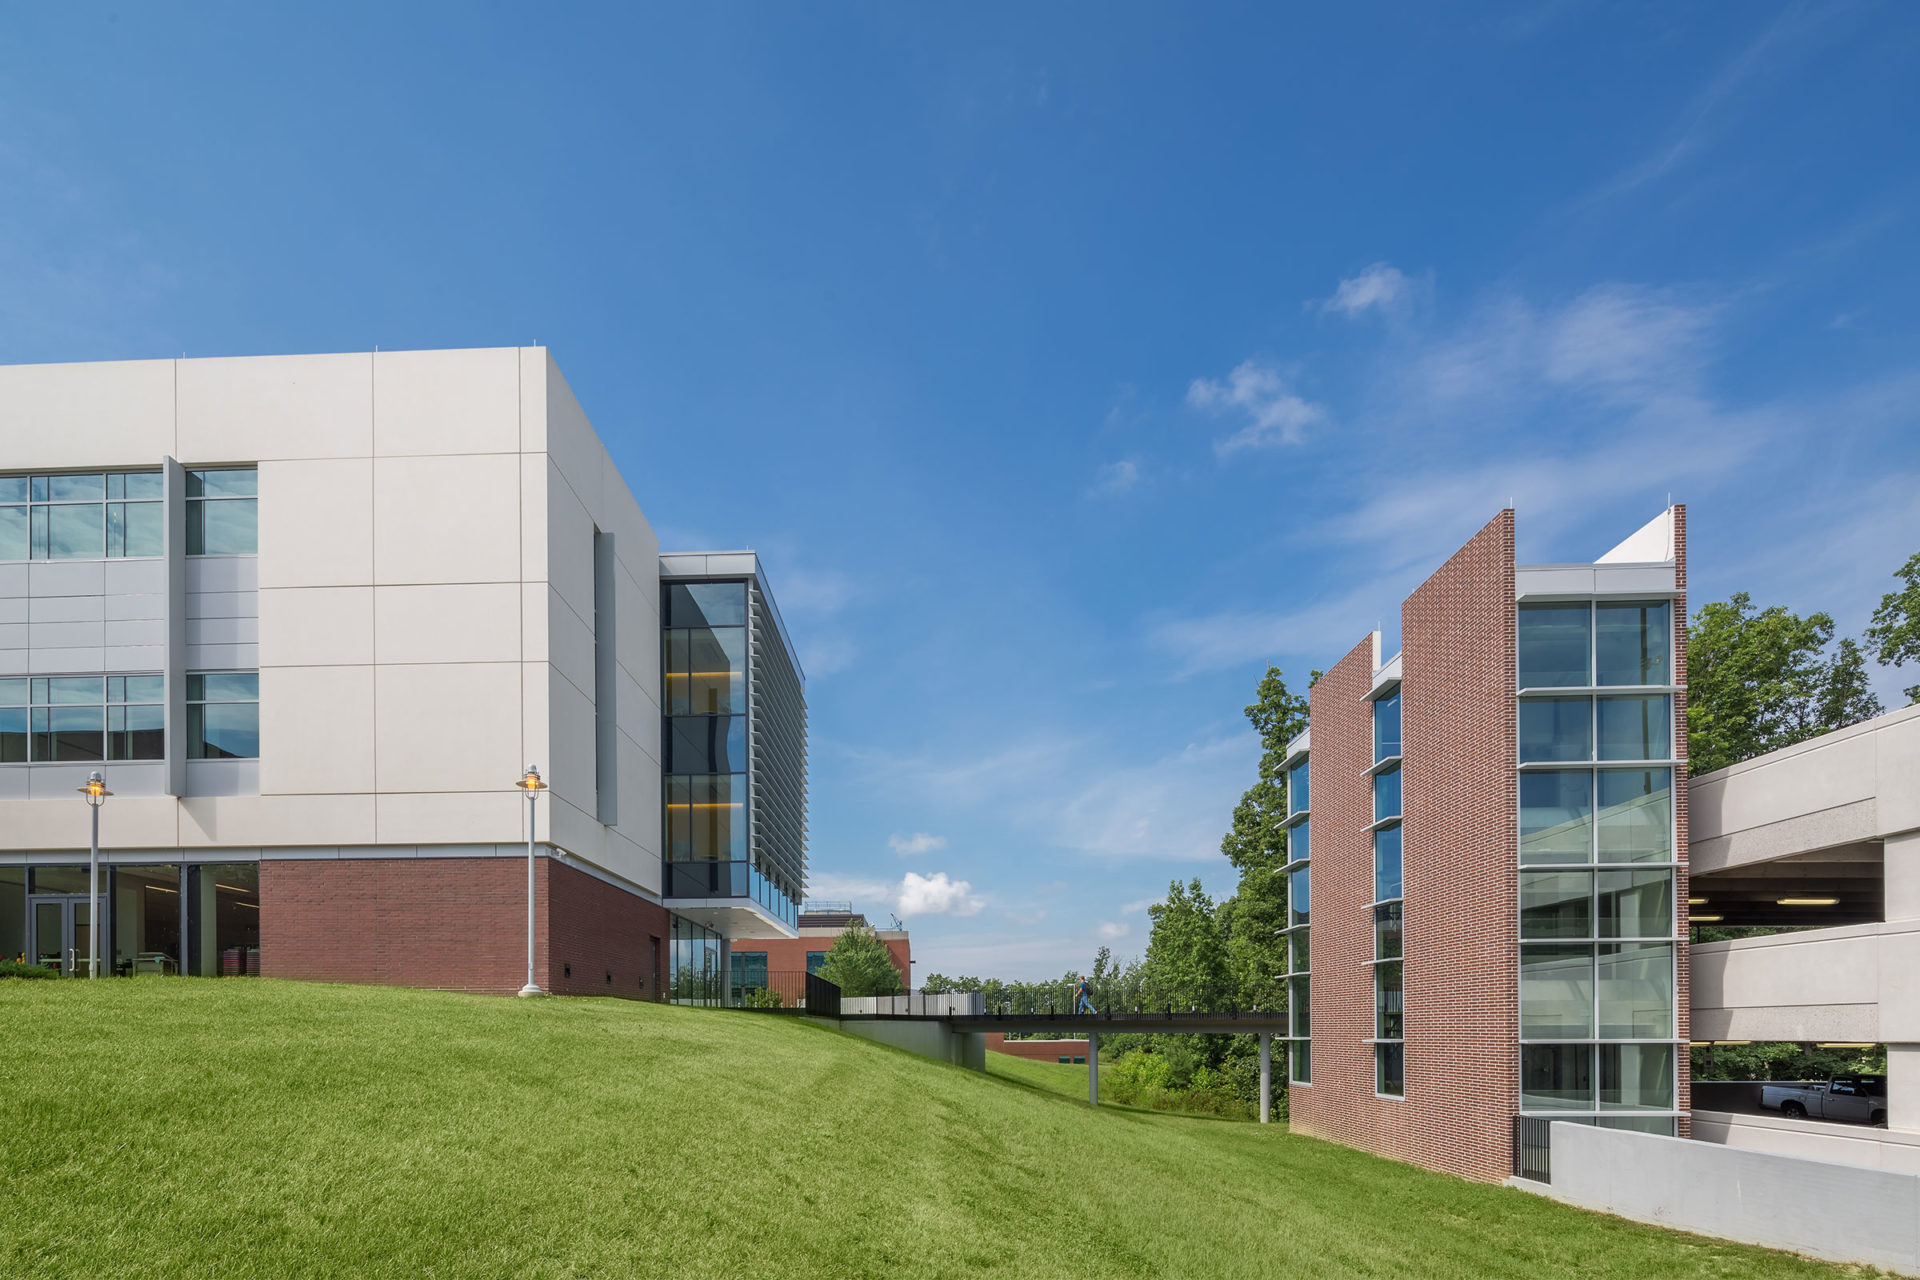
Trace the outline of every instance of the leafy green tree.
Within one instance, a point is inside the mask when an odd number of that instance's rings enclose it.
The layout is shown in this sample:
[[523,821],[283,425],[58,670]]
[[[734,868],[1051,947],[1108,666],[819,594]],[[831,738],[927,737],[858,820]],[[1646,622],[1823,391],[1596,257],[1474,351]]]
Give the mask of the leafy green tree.
[[1757,611],[1747,593],[1735,593],[1728,601],[1706,604],[1693,617],[1689,632],[1689,746],[1693,773],[1704,773],[1788,746],[1879,713],[1879,702],[1867,689],[1858,646],[1844,640],[1831,660],[1824,653],[1833,636],[1833,620],[1824,612],[1799,617],[1779,605]]
[[858,997],[900,994],[903,989],[901,977],[890,953],[869,926],[855,922],[841,933],[821,963],[820,976],[837,985],[844,997]]
[[[1910,662],[1920,665],[1920,553],[1916,553],[1893,575],[1905,584],[1902,590],[1886,594],[1874,614],[1865,634],[1866,648],[1880,664],[1899,668]],[[1920,683],[1902,690],[1910,703],[1920,703]]]
[[1260,737],[1263,749],[1257,779],[1235,808],[1231,827],[1222,840],[1222,852],[1241,875],[1234,895],[1220,905],[1217,915],[1225,946],[1230,998],[1244,1008],[1284,1008],[1285,939],[1279,936],[1287,921],[1287,884],[1279,869],[1287,862],[1285,822],[1288,801],[1286,778],[1281,766],[1287,745],[1307,726],[1308,700],[1289,691],[1280,669],[1269,665],[1258,687],[1256,702],[1243,710]]
[[1229,988],[1226,951],[1216,917],[1215,906],[1196,877],[1185,886],[1171,881],[1166,899],[1149,909],[1154,922],[1146,958],[1145,992],[1150,1007],[1172,1006],[1176,1011],[1213,1009],[1227,1003]]

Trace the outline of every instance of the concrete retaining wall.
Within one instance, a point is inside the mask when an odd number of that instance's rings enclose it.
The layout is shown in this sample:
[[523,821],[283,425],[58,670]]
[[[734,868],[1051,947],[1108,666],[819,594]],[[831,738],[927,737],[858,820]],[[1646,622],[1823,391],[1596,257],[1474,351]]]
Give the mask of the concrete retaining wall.
[[926,1057],[979,1071],[985,1071],[985,1038],[981,1033],[955,1032],[940,1022],[878,1019],[831,1020],[821,1019],[840,1030]]
[[1805,1159],[1702,1142],[1564,1123],[1550,1126],[1553,1184],[1540,1190],[1562,1201],[1652,1224],[1839,1261],[1876,1265],[1909,1275],[1920,1275],[1920,1175]]

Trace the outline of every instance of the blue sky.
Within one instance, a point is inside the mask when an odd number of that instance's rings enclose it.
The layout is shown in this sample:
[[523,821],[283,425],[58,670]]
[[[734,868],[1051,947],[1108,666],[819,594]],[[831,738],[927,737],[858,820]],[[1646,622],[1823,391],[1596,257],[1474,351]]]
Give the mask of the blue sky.
[[0,362],[545,343],[551,348],[668,548],[759,548],[810,673],[814,891],[909,918],[919,969],[1035,977],[1145,947],[1148,905],[1176,875],[1232,889],[1216,844],[1258,753],[1240,713],[1268,659],[1301,683],[1383,621],[1392,637],[1403,595],[1511,498],[1524,560],[1592,560],[1674,498],[1689,503],[1694,604],[1742,590],[1858,628],[1920,536],[1920,11],[1904,4],[1359,6],[824,6],[224,5],[0,4]]

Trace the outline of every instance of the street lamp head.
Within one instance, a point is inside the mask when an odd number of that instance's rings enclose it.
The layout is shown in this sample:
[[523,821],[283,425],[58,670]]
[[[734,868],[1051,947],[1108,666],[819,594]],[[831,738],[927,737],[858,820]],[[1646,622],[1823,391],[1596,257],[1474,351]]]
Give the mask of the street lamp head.
[[536,766],[529,764],[524,777],[515,784],[530,794],[534,794],[546,787]]
[[101,774],[97,770],[91,772],[87,781],[82,787],[77,789],[86,799],[89,805],[99,807],[104,803],[104,799],[114,794],[106,788]]

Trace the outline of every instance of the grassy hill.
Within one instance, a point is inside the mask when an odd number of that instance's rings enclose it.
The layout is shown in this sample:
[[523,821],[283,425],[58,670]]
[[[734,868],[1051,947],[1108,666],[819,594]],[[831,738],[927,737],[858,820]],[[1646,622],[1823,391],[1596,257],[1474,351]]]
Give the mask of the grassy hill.
[[1085,1070],[1000,1060],[983,1076],[779,1017],[584,999],[526,1001],[383,989],[234,980],[147,979],[94,982],[0,982],[0,1277],[210,1276],[817,1277],[1309,1277],[1836,1276],[1837,1268],[1585,1214],[1512,1189],[1467,1184],[1257,1125],[1084,1105]]

